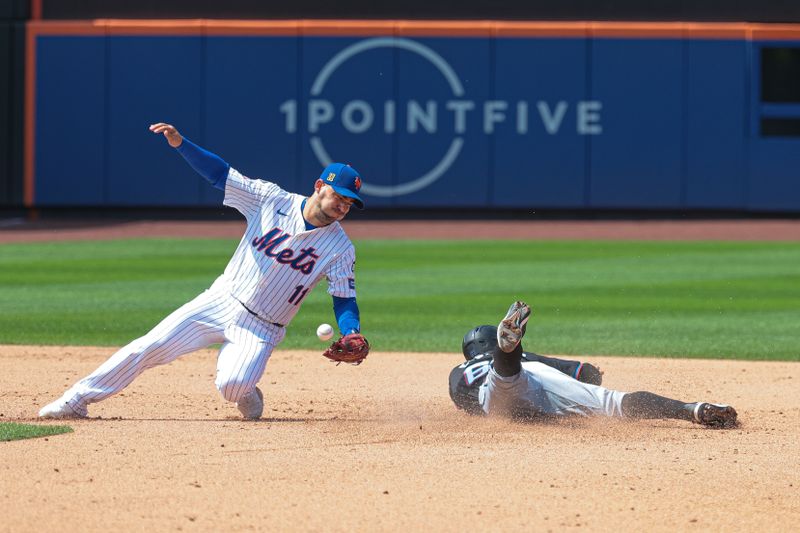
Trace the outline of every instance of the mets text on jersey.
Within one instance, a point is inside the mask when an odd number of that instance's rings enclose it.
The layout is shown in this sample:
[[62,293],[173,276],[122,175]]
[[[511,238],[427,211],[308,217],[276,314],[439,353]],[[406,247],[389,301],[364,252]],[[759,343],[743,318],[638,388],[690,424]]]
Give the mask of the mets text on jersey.
[[296,256],[294,250],[288,247],[276,252],[276,248],[292,236],[288,233],[284,233],[282,229],[275,227],[262,236],[253,239],[252,246],[265,255],[273,259],[279,263],[288,265],[292,268],[306,275],[310,274],[313,270],[319,255],[314,253],[316,250],[314,247],[302,248]]

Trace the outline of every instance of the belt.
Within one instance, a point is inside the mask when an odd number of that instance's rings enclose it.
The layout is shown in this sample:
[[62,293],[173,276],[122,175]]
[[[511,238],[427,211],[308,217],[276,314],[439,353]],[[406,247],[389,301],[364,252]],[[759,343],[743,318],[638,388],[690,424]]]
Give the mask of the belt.
[[243,303],[240,301],[238,302],[244,307],[246,311],[260,320],[261,320],[275,326],[283,328],[286,327],[282,324],[277,323],[275,322],[270,322],[265,319],[249,308]]

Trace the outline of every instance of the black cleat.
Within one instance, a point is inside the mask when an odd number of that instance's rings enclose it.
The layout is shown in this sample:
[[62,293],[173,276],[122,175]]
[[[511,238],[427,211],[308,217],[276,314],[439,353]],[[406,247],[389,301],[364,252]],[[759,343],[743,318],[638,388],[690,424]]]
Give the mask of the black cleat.
[[733,407],[726,405],[703,402],[698,402],[693,410],[694,420],[696,423],[716,428],[729,428],[736,427],[737,423],[737,412]]
[[531,314],[531,310],[529,306],[521,301],[516,301],[509,309],[505,317],[498,326],[497,335],[498,344],[501,350],[507,353],[511,353],[519,343],[524,335],[525,331],[525,326]]

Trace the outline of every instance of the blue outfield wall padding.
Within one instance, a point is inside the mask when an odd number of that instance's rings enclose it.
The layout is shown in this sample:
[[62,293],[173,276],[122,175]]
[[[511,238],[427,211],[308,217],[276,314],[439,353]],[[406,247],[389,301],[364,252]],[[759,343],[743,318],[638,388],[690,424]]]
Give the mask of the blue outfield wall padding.
[[[419,53],[398,52],[398,114],[396,170],[398,185],[410,191],[397,198],[397,202],[407,202],[417,206],[437,206],[442,204],[454,207],[487,205],[490,175],[489,154],[490,133],[487,128],[498,130],[510,127],[507,120],[503,121],[497,116],[487,125],[485,106],[490,99],[492,75],[489,39],[439,39],[424,38],[412,40],[435,52],[452,68],[457,79],[449,80],[431,60],[421,57]],[[456,113],[448,109],[448,105],[467,105],[460,102],[472,102],[474,110],[464,112],[464,131],[457,131]],[[429,185],[420,187],[426,180],[430,181]],[[431,123],[432,116],[437,120]]]
[[748,189],[747,207],[753,210],[774,211],[800,211],[800,137],[767,137],[754,139],[751,151],[751,162]]
[[[285,132],[287,119],[281,111],[282,104],[295,98],[298,91],[299,37],[250,37],[244,47],[241,37],[216,37],[206,41],[205,98],[200,114],[205,119],[201,130],[205,132],[203,146],[217,154],[245,175],[271,181],[288,190],[295,191],[300,184],[298,178],[299,143],[296,135]],[[201,192],[201,204],[206,205],[220,205],[223,193],[211,187],[204,187]],[[309,192],[312,184],[311,176],[304,176],[303,184]]]
[[711,208],[742,209],[746,208],[746,172],[748,161],[747,138],[749,117],[745,111],[748,107],[747,47],[745,41],[733,41],[689,40],[687,44],[687,94],[688,100],[686,122],[686,175],[685,206],[691,208]]
[[44,36],[37,39],[36,86],[36,115],[35,200],[37,206],[81,206],[104,205],[107,201],[104,181],[106,177],[104,163],[107,158],[107,132],[105,127],[106,107],[106,48],[104,39],[91,37],[54,37]]
[[508,103],[508,124],[498,129],[492,140],[493,145],[492,180],[489,204],[493,206],[523,208],[542,206],[564,208],[583,208],[586,201],[586,152],[592,128],[578,124],[578,109],[585,109],[590,99],[587,83],[587,39],[527,39],[511,38],[495,40],[495,72],[493,98]]
[[[761,129],[761,118],[797,118],[797,102],[775,103],[762,103],[760,86],[758,77],[754,76],[750,92],[751,109],[750,118],[750,158],[749,173],[747,177],[747,208],[752,210],[775,211],[800,211],[800,152],[800,136],[763,136]],[[752,64],[751,71],[755,73],[761,72],[761,47],[787,47],[800,48],[800,42],[767,41],[753,43],[753,47],[750,57]]]
[[[397,90],[396,53],[385,38],[368,39],[325,37],[308,37],[303,39],[301,56],[302,74],[296,100],[298,120],[295,132],[288,136],[285,129],[281,133],[287,140],[300,139],[300,176],[317,177],[328,161],[348,163],[357,169],[368,184],[364,190],[366,204],[371,207],[385,207],[394,205],[394,198],[366,194],[371,185],[377,188],[390,187],[395,183],[396,153],[396,134],[386,132],[397,119],[391,112],[386,116],[386,102],[396,99]],[[308,188],[299,187],[298,191],[306,193]]]
[[759,42],[729,39],[542,37],[490,37],[356,37],[285,35],[83,36],[38,35],[36,43],[35,206],[219,206],[223,194],[209,187],[163,140],[146,129],[153,121],[173,122],[187,137],[216,153],[246,175],[274,181],[288,190],[308,194],[327,161],[352,163],[364,176],[363,195],[369,207],[430,208],[698,209],[800,210],[800,187],[796,187],[800,137],[762,137],[759,127],[761,117],[796,116],[797,105],[760,103]]
[[681,208],[682,152],[682,122],[685,118],[683,85],[684,73],[682,40],[608,39],[594,39],[591,45],[591,72],[592,98],[601,102],[603,107],[603,132],[591,139],[590,208]]
[[150,124],[161,121],[174,124],[189,137],[201,144],[205,142],[201,115],[205,94],[203,73],[205,62],[202,39],[185,37],[108,37],[109,65],[108,69],[109,103],[107,134],[109,143],[108,184],[108,203],[112,205],[195,206],[200,203],[200,190],[208,184],[189,167],[168,145],[163,136],[158,136],[147,130]]

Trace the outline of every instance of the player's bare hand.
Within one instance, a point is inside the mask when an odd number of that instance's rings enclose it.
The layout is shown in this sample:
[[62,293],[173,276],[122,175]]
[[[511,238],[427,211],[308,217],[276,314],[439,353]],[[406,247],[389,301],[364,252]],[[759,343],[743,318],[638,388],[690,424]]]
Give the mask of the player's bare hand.
[[171,147],[176,148],[182,144],[183,138],[182,136],[174,126],[164,123],[151,124],[149,128],[153,133],[159,134],[163,134]]

